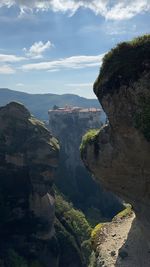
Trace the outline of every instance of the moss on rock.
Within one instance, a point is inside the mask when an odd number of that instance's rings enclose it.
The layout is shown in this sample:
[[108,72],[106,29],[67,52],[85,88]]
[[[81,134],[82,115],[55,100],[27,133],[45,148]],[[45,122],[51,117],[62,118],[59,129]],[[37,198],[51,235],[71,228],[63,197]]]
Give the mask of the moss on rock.
[[122,86],[128,86],[132,83],[136,81],[142,76],[144,72],[150,70],[150,35],[144,35],[133,40],[129,42],[125,42],[118,44],[116,48],[113,49],[108,53],[104,56],[102,66],[100,70],[100,73],[94,85],[94,91],[97,96],[102,100],[103,96],[109,93],[112,94]]
[[91,129],[82,137],[82,141],[80,147],[81,158],[86,151],[87,145],[88,144],[93,144],[95,142],[95,155],[98,151],[98,147],[96,146],[97,142],[94,141],[96,141],[96,137],[98,136],[100,130],[98,129]]
[[98,223],[92,231],[91,234],[91,240],[93,249],[95,250],[97,246],[97,244],[99,237],[101,231],[103,226],[104,226],[104,223],[99,223],[99,225]]

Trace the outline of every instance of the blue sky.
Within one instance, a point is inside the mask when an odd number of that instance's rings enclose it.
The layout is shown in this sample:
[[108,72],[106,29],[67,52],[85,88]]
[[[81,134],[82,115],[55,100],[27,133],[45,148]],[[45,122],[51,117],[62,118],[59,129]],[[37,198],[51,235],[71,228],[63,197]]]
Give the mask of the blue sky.
[[145,33],[149,33],[150,23],[150,0],[121,0],[58,0],[32,0],[28,1],[24,0],[0,0],[0,88],[4,87],[20,91],[32,93],[56,93],[61,94],[68,93],[72,93],[91,98],[95,97],[92,90],[92,85],[98,74],[104,54],[119,42],[131,39]]

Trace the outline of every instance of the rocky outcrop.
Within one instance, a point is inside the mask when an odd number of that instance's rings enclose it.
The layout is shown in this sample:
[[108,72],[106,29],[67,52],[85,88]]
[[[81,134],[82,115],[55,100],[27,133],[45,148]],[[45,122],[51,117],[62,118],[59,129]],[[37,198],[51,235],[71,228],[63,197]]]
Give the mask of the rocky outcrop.
[[44,124],[32,117],[26,108],[21,104],[14,102],[0,108],[0,218],[0,266],[27,266],[40,266],[51,267],[56,266],[58,256],[56,252],[57,243],[54,234],[54,220],[55,216],[54,199],[52,188],[53,181],[58,163],[58,158],[59,146],[57,141],[44,126]]
[[[149,232],[150,220],[150,34],[136,39],[131,42],[119,44],[116,48],[110,51],[104,58],[102,67],[98,78],[94,85],[94,91],[108,117],[109,124],[104,127],[93,137],[89,140],[85,140],[82,152],[82,157],[84,162],[87,167],[94,175],[96,179],[102,181],[105,187],[109,190],[114,192],[122,198],[132,204],[140,230],[145,237],[145,241],[150,244],[150,236]],[[141,266],[149,266],[149,262]]]
[[105,191],[102,186],[97,185],[93,180],[90,173],[86,170],[80,157],[80,153],[79,149],[83,134],[90,128],[100,128],[104,122],[104,112],[101,110],[97,110],[93,108],[89,109],[83,109],[75,110],[68,107],[65,112],[63,109],[57,110],[49,110],[49,128],[52,133],[57,137],[60,143],[60,161],[58,170],[58,174],[55,180],[55,183],[58,188],[67,198],[73,202],[74,206],[83,211],[86,216],[93,224],[98,223],[99,220],[103,218],[111,219],[115,214],[121,210],[122,206],[118,199],[114,195],[109,192]]

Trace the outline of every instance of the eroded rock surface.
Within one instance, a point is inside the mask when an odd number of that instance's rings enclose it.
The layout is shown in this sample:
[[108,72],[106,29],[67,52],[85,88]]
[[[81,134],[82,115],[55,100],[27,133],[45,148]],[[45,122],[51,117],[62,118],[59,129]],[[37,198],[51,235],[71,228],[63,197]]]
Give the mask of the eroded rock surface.
[[[145,237],[145,242],[150,243],[150,235],[149,231],[150,223],[150,35],[146,35],[127,43],[122,43],[105,56],[99,77],[94,85],[94,90],[102,106],[108,117],[109,123],[104,127],[100,131],[97,135],[86,142],[82,151],[82,157],[84,162],[87,167],[94,175],[97,180],[101,180],[106,188],[120,196],[123,199],[131,203],[136,214],[136,217],[140,225],[140,230]],[[149,266],[150,263],[148,263],[142,266]]]
[[[56,249],[56,244],[54,236],[54,226],[53,228],[55,214],[54,205],[54,200],[52,188],[53,181],[58,162],[58,158],[59,146],[57,141],[44,126],[41,122],[32,117],[26,108],[22,105],[13,101],[12,103],[0,108],[0,218],[0,240],[0,266],[44,266],[51,267],[55,266],[57,260]],[[21,259],[19,255],[27,260],[26,265],[21,263]],[[20,258],[20,265],[13,265],[11,261],[19,261]]]

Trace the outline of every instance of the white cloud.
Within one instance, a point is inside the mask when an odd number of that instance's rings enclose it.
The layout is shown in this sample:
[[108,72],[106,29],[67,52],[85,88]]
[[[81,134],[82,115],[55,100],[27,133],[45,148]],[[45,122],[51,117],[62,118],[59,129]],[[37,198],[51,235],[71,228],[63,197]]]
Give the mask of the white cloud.
[[0,67],[0,74],[14,74],[15,72],[15,68],[14,70],[11,66],[7,65],[3,65],[1,66]]
[[66,58],[64,58],[52,61],[36,63],[22,65],[21,69],[25,71],[38,70],[55,70],[64,68],[71,69],[79,69],[89,67],[101,66],[99,65],[102,63],[102,59],[104,55],[105,54],[99,54],[101,55],[93,56],[88,56],[82,55],[78,56],[74,56]]
[[23,48],[23,50],[26,54],[26,56],[33,58],[42,58],[43,56],[42,54],[47,50],[51,48],[53,46],[51,42],[49,41],[48,40],[45,44],[41,41],[37,42],[35,42],[29,49],[25,48]]
[[27,12],[25,11],[27,10],[31,10],[31,12],[34,8],[36,11],[42,10],[42,11],[50,9],[56,12],[58,11],[63,12],[69,12],[70,15],[73,15],[80,7],[87,8],[91,9],[95,14],[100,15],[106,18],[106,19],[117,20],[129,19],[136,15],[141,13],[143,12],[150,11],[150,1],[148,0],[93,0],[40,0],[32,0],[28,1],[24,0],[1,0],[0,7],[5,6],[9,7],[13,5],[17,5],[20,7],[21,13]]
[[0,54],[0,62],[7,62],[11,63],[15,62],[19,62],[26,59],[25,57],[21,57],[14,55],[4,54]]
[[147,11],[150,11],[150,1],[148,0],[137,0],[133,1],[125,0],[123,2],[121,1],[117,3],[108,11],[106,15],[106,19],[112,19],[116,20],[129,19],[140,13]]

